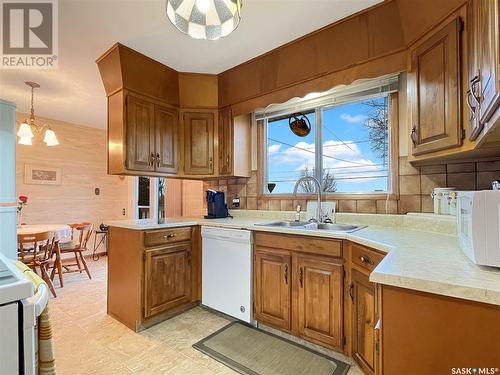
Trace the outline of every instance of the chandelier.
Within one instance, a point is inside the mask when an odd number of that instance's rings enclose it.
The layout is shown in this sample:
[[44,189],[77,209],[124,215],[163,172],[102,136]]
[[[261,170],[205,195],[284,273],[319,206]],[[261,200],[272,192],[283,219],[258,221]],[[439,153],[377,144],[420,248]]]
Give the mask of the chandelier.
[[177,29],[195,39],[202,39],[215,40],[228,35],[236,29],[241,19],[241,14],[242,0],[167,0],[167,16]]
[[45,130],[44,138],[43,140],[47,146],[53,146],[60,145],[55,133],[47,124],[40,125],[35,122],[34,107],[34,89],[41,87],[38,83],[28,81],[24,83],[31,87],[31,111],[29,119],[27,119],[22,123],[20,125],[17,135],[19,139],[18,143],[22,145],[32,145],[32,138],[37,134],[41,133]]

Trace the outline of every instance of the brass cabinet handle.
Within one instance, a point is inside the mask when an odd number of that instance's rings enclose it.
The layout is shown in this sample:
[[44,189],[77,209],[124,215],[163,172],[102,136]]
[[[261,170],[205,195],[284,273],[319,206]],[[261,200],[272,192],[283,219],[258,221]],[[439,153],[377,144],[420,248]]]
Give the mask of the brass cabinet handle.
[[228,154],[227,157],[226,162],[228,166],[230,162],[230,157]]
[[480,84],[480,78],[479,74],[478,74],[470,80],[470,90],[473,98],[476,103],[476,106],[479,107],[480,105],[480,88],[478,91],[478,95],[476,95],[476,89],[475,91],[476,85]]
[[170,234],[162,236],[167,239],[175,238],[176,235],[174,234]]
[[475,114],[476,108],[472,106],[471,101],[471,96],[473,96],[473,95],[470,88],[467,92],[467,95],[466,100],[470,113],[471,111],[472,118],[475,118],[476,116],[476,112]]
[[212,169],[213,167],[213,160],[211,156],[209,159],[209,168]]
[[190,250],[187,254],[188,260],[187,258],[188,264],[189,265],[191,265],[191,261],[192,257],[191,252]]
[[158,152],[156,155],[156,159],[157,167],[160,167],[160,155]]
[[299,269],[299,277],[300,287],[303,288],[303,269],[301,266]]
[[349,286],[349,295],[351,299],[351,300],[354,304],[354,296],[353,294],[354,284],[352,281]]
[[149,165],[152,166],[154,166],[155,158],[155,157],[154,153],[151,153],[150,157],[150,161]]
[[359,257],[362,263],[373,265],[374,264],[372,260],[367,256],[361,256]]
[[417,145],[417,130],[416,125],[413,125],[411,132],[411,139],[414,147],[418,146]]
[[289,265],[285,264],[284,269],[284,274],[285,284],[288,284],[288,266]]

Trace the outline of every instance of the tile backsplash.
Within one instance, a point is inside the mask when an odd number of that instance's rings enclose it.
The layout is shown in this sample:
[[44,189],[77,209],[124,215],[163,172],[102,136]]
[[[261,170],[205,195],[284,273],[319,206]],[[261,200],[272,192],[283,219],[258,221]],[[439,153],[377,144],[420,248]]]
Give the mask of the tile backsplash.
[[[431,193],[435,187],[454,187],[458,190],[482,190],[491,188],[491,181],[500,179],[500,158],[485,161],[453,163],[416,167],[409,164],[406,157],[400,157],[399,185],[400,195],[399,200],[373,199],[337,200],[337,212],[364,213],[397,213],[404,214],[408,212],[432,212],[433,208]],[[257,188],[257,171],[252,171],[252,176],[248,178],[232,178],[211,180],[203,182],[205,190],[209,188],[226,192],[228,203],[232,201],[234,195],[240,196],[240,208],[251,210],[291,211],[300,203],[305,211],[306,201],[298,198],[276,199],[258,195]]]

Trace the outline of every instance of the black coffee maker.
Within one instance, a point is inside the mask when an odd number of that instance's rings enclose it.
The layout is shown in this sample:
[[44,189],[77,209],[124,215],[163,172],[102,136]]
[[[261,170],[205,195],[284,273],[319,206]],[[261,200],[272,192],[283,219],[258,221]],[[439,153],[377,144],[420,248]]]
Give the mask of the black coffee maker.
[[211,190],[207,190],[206,197],[208,213],[205,217],[205,219],[212,219],[225,218],[229,216],[227,205],[225,202],[225,196],[224,192],[217,191]]

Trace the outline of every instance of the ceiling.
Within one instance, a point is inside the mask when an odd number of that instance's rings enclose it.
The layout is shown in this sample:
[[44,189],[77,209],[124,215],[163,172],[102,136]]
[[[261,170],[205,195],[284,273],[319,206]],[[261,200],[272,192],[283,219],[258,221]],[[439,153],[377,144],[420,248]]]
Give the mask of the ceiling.
[[193,40],[175,29],[165,14],[165,0],[59,0],[59,68],[52,70],[0,70],[0,98],[17,102],[19,112],[29,112],[29,89],[23,82],[30,80],[42,84],[35,98],[35,111],[37,115],[73,123],[100,128],[106,128],[106,105],[105,94],[95,60],[114,43],[118,41],[179,71],[188,72],[219,73],[299,37],[375,4],[383,0],[244,0],[242,11],[242,20],[237,30],[227,37],[216,41]]

